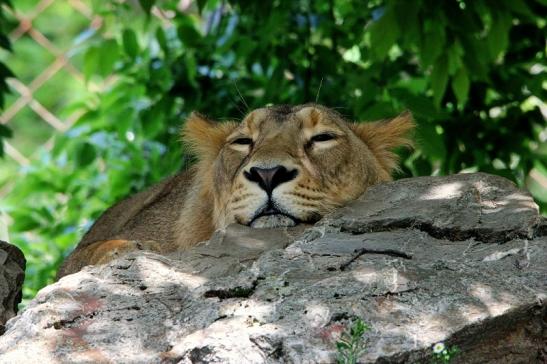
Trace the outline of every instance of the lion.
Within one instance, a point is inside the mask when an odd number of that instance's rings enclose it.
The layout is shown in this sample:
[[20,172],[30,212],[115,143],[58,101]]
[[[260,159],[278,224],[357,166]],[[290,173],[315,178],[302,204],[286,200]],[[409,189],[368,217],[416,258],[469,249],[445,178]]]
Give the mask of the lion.
[[198,113],[191,113],[182,130],[182,140],[198,161],[187,170],[118,203],[107,210],[94,224],[62,265],[57,278],[78,271],[86,265],[104,264],[124,253],[139,250],[151,250],[162,254],[187,249],[210,238],[214,231],[234,223],[256,228],[290,227],[299,224],[313,224],[333,210],[359,197],[370,186],[392,179],[392,174],[398,167],[396,148],[412,145],[410,134],[415,127],[411,114],[407,111],[394,118],[375,122],[357,123],[347,121],[336,111],[317,104],[306,104],[295,106],[282,105],[260,108],[251,112],[240,122],[215,122]]

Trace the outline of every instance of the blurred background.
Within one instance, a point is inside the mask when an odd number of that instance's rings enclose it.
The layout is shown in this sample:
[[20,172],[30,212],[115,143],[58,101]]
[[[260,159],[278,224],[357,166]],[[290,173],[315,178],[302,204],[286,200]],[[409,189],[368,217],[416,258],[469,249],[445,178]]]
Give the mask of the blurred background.
[[333,108],[351,120],[368,121],[393,116],[406,109],[413,111],[418,125],[416,150],[401,152],[403,168],[398,177],[482,171],[506,177],[530,191],[545,215],[547,211],[547,117],[546,40],[547,0],[387,0],[365,1],[337,0],[311,1],[189,0],[0,0],[0,238],[21,247],[28,261],[24,295],[27,300],[52,280],[59,264],[103,210],[116,201],[179,171],[189,160],[179,142],[179,129],[189,111],[198,110],[217,120],[239,119],[250,109],[270,104],[317,102]]

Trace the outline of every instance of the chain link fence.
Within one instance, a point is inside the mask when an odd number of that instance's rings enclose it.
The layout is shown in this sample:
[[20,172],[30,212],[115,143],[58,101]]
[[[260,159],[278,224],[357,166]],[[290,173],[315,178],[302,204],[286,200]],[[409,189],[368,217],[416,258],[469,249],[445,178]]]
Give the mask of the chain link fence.
[[0,55],[17,78],[7,80],[12,93],[7,98],[5,108],[0,116],[0,123],[9,126],[14,132],[14,139],[5,140],[5,158],[0,161],[0,198],[8,193],[14,182],[12,177],[20,167],[28,165],[32,160],[40,157],[40,151],[53,148],[56,134],[61,133],[70,128],[81,115],[80,111],[69,106],[87,93],[100,91],[101,85],[86,81],[83,74],[84,61],[83,54],[89,42],[100,33],[102,18],[94,14],[88,1],[76,0],[49,0],[29,1],[22,0],[15,3],[15,10],[6,9],[13,20],[12,29],[9,35],[13,48],[13,53]]

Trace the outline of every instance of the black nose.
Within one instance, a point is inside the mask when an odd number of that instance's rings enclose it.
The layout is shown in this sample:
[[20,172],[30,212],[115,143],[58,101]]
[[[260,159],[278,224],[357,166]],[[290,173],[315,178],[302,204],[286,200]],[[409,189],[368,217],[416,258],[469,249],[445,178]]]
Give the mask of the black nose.
[[252,167],[249,172],[244,171],[245,176],[249,181],[257,183],[269,196],[275,188],[281,184],[289,181],[295,178],[298,173],[296,169],[289,170],[283,166],[278,166],[271,168],[266,168]]

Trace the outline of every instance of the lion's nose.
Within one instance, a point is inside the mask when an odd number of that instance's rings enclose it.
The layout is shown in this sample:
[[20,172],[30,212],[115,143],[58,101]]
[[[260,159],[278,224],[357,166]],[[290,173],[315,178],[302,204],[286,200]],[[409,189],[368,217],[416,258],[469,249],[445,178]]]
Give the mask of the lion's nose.
[[250,168],[249,172],[244,171],[245,176],[249,181],[257,183],[269,196],[275,188],[281,184],[289,181],[294,179],[299,172],[295,169],[289,170],[283,166],[279,165],[272,168],[264,168],[254,167]]

